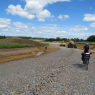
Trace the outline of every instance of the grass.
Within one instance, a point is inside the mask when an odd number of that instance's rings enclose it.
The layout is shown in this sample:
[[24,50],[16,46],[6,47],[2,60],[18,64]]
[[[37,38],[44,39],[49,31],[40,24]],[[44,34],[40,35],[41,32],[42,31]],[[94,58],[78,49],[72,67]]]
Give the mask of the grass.
[[[35,41],[36,41],[42,44],[49,46],[49,43],[45,43],[45,40],[40,40],[42,39],[38,40],[40,39],[29,39]],[[43,42],[44,42],[44,43],[43,44]]]
[[31,40],[39,42],[45,42],[45,40],[43,39],[28,39]]
[[32,45],[26,44],[22,44],[10,42],[0,42],[0,49],[15,48],[19,48],[28,47],[35,47]]
[[48,46],[49,46],[49,43],[41,43]]
[[84,44],[89,43],[91,45],[95,45],[95,42],[76,42],[79,44]]

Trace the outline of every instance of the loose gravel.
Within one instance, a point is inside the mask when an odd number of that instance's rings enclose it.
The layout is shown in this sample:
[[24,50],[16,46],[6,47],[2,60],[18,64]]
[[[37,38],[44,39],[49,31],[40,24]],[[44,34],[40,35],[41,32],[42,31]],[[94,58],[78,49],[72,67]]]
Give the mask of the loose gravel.
[[62,47],[61,49],[44,55],[40,57],[34,58],[29,58],[21,60],[14,61],[2,64],[0,64],[0,95],[95,95],[95,63],[94,58],[95,60],[95,56],[93,53],[91,56],[89,67],[89,68],[90,69],[86,70],[85,65],[82,64],[81,58],[81,54],[82,50],[68,48]]

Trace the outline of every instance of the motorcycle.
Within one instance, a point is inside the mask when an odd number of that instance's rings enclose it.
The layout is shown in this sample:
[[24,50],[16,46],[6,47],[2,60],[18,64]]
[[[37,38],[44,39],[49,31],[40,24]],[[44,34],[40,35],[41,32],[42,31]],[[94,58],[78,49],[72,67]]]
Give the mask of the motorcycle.
[[84,64],[86,65],[86,70],[88,70],[88,66],[90,57],[91,56],[89,55],[93,53],[89,53],[90,52],[84,54],[83,63]]

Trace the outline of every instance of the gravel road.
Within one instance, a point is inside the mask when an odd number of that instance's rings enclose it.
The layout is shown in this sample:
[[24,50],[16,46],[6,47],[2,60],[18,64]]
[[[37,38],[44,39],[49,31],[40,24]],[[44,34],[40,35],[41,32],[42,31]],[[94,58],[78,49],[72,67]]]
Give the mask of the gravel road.
[[8,63],[0,64],[0,95],[95,95],[95,56],[93,53],[91,56],[89,67],[89,68],[87,71],[81,60],[81,54],[82,50],[74,49],[63,47],[62,46],[59,50],[49,53],[37,58],[29,58],[21,60],[9,62]]

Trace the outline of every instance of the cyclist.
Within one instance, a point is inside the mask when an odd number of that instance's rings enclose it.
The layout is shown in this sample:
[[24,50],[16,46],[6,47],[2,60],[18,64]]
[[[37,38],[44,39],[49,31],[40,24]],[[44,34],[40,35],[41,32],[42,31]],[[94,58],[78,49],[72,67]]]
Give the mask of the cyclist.
[[86,44],[83,48],[82,58],[82,62],[84,58],[84,54],[88,52],[92,53],[91,52],[91,50],[89,44],[90,43],[86,43]]

